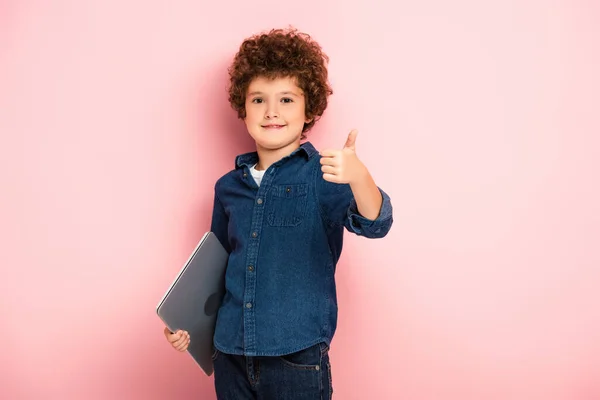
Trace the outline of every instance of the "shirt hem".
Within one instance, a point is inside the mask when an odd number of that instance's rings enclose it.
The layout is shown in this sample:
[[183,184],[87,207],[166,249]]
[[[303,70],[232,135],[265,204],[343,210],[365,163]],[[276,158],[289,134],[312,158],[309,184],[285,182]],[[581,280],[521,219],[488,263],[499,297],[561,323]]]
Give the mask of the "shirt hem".
[[289,348],[261,351],[251,352],[237,351],[233,350],[221,345],[215,340],[213,344],[215,348],[220,352],[225,354],[245,356],[248,357],[265,357],[282,356],[294,353],[311,347],[319,343],[324,342],[329,348],[331,343],[331,339],[325,337],[321,337],[317,339],[307,342],[302,345]]

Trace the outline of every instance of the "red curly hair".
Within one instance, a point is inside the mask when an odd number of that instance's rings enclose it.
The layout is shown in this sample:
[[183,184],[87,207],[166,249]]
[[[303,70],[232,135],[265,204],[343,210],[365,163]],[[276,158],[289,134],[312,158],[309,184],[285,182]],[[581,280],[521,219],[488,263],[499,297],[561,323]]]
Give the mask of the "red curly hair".
[[291,28],[286,30],[280,29],[274,29],[267,33],[258,34],[244,40],[234,58],[233,62],[228,71],[230,76],[229,101],[232,107],[241,119],[246,118],[245,103],[247,90],[252,80],[258,77],[264,77],[270,79],[285,77],[295,78],[297,86],[305,93],[305,114],[307,119],[311,119],[310,123],[305,123],[302,132],[302,138],[306,138],[305,133],[311,129],[324,112],[327,106],[328,98],[333,92],[328,82],[328,73],[326,65],[329,59],[318,43],[311,39],[309,35]]

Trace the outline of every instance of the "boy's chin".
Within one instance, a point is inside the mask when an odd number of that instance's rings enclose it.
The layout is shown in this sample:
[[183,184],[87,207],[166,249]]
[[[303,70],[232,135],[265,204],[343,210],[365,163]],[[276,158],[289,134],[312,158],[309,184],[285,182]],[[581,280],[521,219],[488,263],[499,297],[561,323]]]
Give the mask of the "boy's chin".
[[300,134],[296,137],[276,138],[277,137],[269,138],[265,138],[263,137],[259,138],[255,138],[256,144],[265,149],[270,150],[276,150],[285,147],[294,143],[298,143],[300,140]]

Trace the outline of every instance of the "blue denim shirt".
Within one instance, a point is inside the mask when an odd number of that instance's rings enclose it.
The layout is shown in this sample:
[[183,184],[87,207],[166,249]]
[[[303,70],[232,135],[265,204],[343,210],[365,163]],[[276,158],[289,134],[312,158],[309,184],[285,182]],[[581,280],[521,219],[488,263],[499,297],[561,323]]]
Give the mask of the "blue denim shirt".
[[226,293],[218,313],[214,339],[215,348],[224,353],[251,356],[277,356],[299,351],[320,342],[329,345],[336,329],[338,312],[334,274],[342,249],[344,228],[356,234],[370,238],[379,238],[386,235],[392,224],[392,207],[389,196],[382,191],[383,203],[377,220],[369,220],[360,215],[349,184],[334,184],[322,178],[319,152],[307,141],[299,149],[270,166],[265,172],[259,187],[248,170],[259,161],[256,152],[241,155],[236,158],[235,168],[216,182],[211,229],[230,254],[226,274]]

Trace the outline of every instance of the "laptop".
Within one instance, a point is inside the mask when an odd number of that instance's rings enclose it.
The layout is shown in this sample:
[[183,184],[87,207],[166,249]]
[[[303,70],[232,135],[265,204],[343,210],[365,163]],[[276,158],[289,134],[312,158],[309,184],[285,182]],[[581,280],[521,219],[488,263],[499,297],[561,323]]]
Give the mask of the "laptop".
[[201,239],[185,264],[168,289],[156,308],[157,314],[172,333],[180,329],[188,332],[190,336],[190,344],[187,351],[208,377],[213,373],[212,355],[214,351],[213,339],[217,314],[225,293],[225,273],[229,255],[217,238],[212,232],[206,232]]

